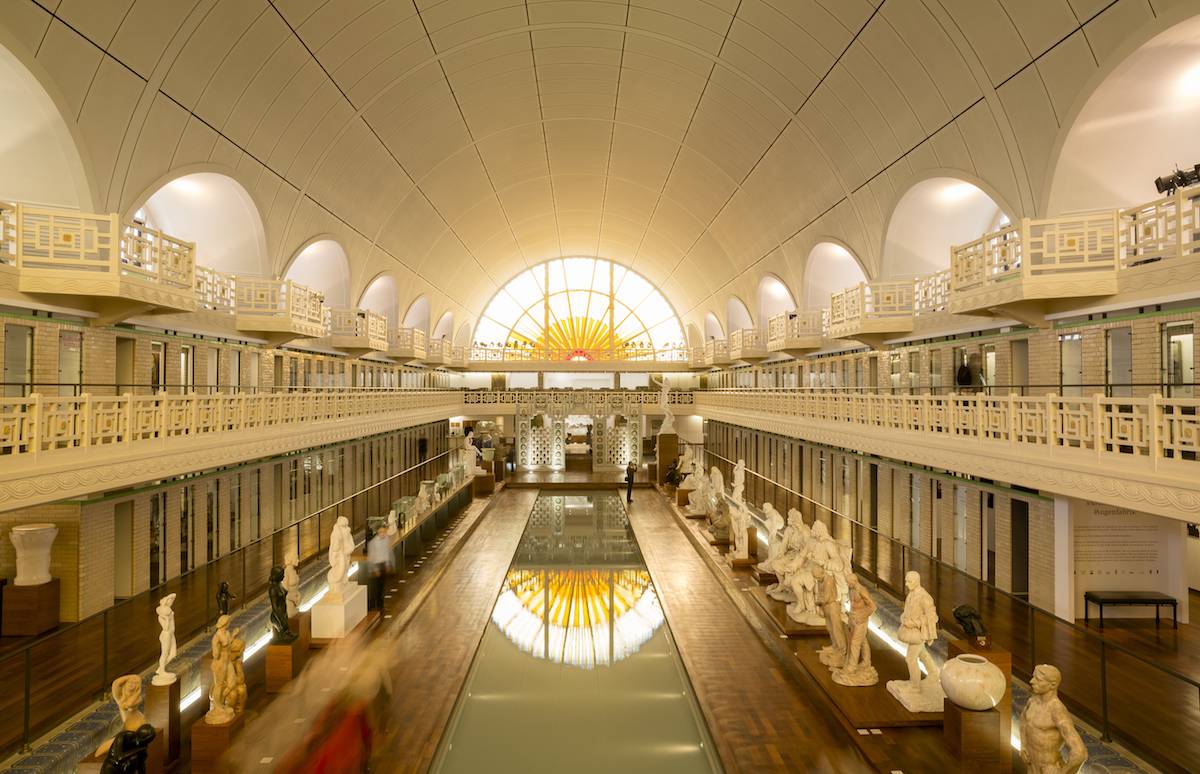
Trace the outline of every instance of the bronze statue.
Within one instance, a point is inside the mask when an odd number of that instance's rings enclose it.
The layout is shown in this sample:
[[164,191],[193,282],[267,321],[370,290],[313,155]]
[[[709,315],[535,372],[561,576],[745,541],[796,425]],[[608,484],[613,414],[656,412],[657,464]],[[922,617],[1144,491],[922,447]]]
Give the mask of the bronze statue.
[[219,586],[216,596],[217,609],[219,615],[229,615],[230,602],[237,597],[230,592],[228,582],[222,581]]
[[298,635],[290,631],[288,617],[287,598],[288,592],[283,588],[284,570],[283,566],[274,566],[269,574],[268,595],[271,609],[270,618],[270,623],[272,630],[272,642],[276,644],[287,644],[293,642]]

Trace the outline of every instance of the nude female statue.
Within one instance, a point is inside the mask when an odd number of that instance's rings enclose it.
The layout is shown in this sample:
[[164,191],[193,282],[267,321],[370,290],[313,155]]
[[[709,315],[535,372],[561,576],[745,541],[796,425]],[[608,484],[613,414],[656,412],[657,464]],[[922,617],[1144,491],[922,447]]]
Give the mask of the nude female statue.
[[161,629],[159,638],[160,644],[160,658],[156,672],[152,679],[152,685],[169,685],[175,682],[177,676],[167,670],[167,665],[177,654],[175,615],[173,609],[173,603],[177,595],[173,593],[160,599],[156,612]]

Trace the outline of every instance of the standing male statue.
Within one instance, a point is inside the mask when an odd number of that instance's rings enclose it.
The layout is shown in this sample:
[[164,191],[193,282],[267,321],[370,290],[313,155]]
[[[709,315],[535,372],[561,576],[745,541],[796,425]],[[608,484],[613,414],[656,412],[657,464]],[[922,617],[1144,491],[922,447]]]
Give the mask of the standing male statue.
[[[889,692],[911,712],[939,712],[943,710],[944,694],[939,683],[939,669],[927,649],[937,638],[938,615],[932,597],[921,585],[919,572],[910,571],[905,575],[906,597],[896,638],[907,646],[906,655],[909,677],[908,681],[896,680],[889,681],[887,685]],[[919,664],[924,664],[928,676],[922,681]]]
[[[1058,688],[1061,682],[1061,673],[1056,667],[1042,664],[1035,667],[1030,683],[1032,693],[1020,717],[1019,730],[1021,743],[1020,754],[1030,774],[1076,774],[1087,759],[1087,750],[1075,727],[1070,714],[1058,696]],[[1061,753],[1065,747],[1066,757]]]

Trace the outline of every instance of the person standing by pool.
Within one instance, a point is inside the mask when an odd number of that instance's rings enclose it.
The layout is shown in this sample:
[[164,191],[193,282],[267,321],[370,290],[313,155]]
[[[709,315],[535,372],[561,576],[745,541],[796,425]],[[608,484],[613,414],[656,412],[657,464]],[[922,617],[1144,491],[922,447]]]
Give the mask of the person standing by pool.
[[627,503],[632,503],[632,494],[634,479],[637,471],[637,467],[634,461],[631,460],[628,464],[626,468],[627,496]]

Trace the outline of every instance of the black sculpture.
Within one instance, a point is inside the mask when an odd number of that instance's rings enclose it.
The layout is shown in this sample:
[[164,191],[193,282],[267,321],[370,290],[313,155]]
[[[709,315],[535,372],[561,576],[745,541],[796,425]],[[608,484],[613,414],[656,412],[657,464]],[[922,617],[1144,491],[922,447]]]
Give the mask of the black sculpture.
[[227,582],[222,581],[219,586],[216,596],[217,609],[219,615],[229,615],[230,601],[237,598],[231,593]]
[[983,623],[979,611],[970,605],[964,604],[953,609],[953,615],[967,637],[974,637],[979,645],[985,647],[987,643],[988,630]]
[[282,566],[274,566],[269,573],[268,594],[271,609],[270,618],[270,623],[272,630],[272,643],[279,644],[289,644],[299,636],[290,630],[287,612],[287,592],[282,586],[284,575],[284,570]]
[[101,774],[145,774],[146,768],[147,749],[155,737],[155,729],[148,723],[139,727],[136,731],[124,730],[117,733],[100,768]]
[[678,486],[681,482],[682,479],[678,470],[678,460],[670,464],[665,474],[665,483],[671,486]]

